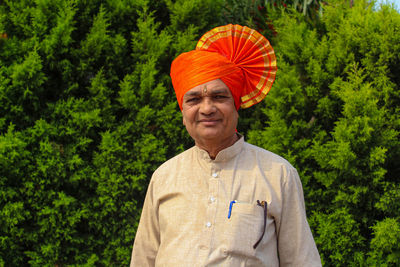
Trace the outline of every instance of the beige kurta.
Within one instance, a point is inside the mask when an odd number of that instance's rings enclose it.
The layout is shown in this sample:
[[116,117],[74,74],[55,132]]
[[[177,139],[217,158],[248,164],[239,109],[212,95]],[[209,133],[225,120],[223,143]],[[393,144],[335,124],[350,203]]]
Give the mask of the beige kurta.
[[[306,218],[302,186],[296,170],[284,159],[270,152],[247,143],[242,136],[234,145],[219,152],[215,160],[211,160],[207,152],[195,146],[164,163],[154,173],[148,189],[132,252],[131,266],[141,267],[152,266],[172,267],[187,266],[227,266],[231,267],[242,266],[299,266],[304,267],[321,266],[321,261]],[[264,209],[257,205],[257,200],[268,202],[268,215],[264,237],[256,249],[252,247],[262,234],[264,223]],[[228,220],[229,205],[232,200],[238,200],[232,205],[231,216]]]

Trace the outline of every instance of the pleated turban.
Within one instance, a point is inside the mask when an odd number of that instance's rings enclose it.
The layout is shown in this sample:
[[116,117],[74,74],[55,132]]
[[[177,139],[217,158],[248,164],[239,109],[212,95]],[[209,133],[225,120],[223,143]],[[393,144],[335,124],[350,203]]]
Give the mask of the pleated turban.
[[245,26],[235,25],[230,24],[215,28],[203,35],[198,42],[195,50],[181,54],[172,62],[170,75],[171,75],[173,85],[180,108],[182,111],[182,103],[184,94],[194,87],[216,79],[221,79],[227,86],[230,90],[234,99],[236,108],[247,108],[261,101],[269,91],[275,79],[277,67],[275,54],[273,49],[268,40],[258,32]]

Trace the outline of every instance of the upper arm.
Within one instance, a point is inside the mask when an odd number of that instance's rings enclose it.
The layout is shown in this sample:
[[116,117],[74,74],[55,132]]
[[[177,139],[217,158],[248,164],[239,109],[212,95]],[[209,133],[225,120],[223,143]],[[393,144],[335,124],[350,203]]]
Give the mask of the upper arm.
[[138,228],[136,234],[132,252],[130,267],[137,266],[143,267],[148,266],[154,266],[160,242],[160,236],[158,218],[158,212],[157,205],[156,201],[154,197],[154,183],[151,181],[148,188],[145,199],[144,203]]
[[306,215],[303,191],[300,179],[297,172],[294,168],[290,168],[285,176],[282,187],[282,208],[278,232],[278,247],[280,262],[280,266],[321,266],[320,258],[307,220]]

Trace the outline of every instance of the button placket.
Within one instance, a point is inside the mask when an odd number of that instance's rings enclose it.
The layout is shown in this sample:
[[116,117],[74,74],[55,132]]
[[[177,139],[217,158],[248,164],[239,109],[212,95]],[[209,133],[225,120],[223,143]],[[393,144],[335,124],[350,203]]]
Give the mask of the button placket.
[[213,243],[214,236],[213,238],[215,224],[216,210],[216,205],[215,204],[217,199],[216,195],[218,191],[218,178],[218,173],[213,166],[212,162],[209,166],[210,168],[208,171],[208,185],[208,195],[206,199],[207,203],[208,203],[207,208],[205,220],[203,226],[202,236],[199,246],[201,253],[205,253],[210,250]]
[[217,227],[215,223],[217,208],[216,201],[217,203],[217,196],[219,184],[219,179],[215,179],[219,177],[219,173],[217,169],[212,165],[209,173],[208,184],[209,187],[207,200],[208,204],[207,208],[207,212],[204,224],[204,233],[203,237],[207,237],[207,241],[203,244],[210,249],[212,249],[212,245],[214,242],[215,227]]
[[214,203],[216,200],[217,199],[213,196],[209,196],[211,197],[209,199],[210,203]]

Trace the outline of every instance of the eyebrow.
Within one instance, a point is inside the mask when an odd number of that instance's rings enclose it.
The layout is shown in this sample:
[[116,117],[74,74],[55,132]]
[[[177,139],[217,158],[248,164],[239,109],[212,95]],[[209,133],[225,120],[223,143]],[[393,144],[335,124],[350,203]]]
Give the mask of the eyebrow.
[[[224,88],[219,88],[215,89],[209,89],[209,91],[208,91],[210,95],[223,94],[224,94],[228,93],[228,89]],[[186,97],[197,96],[202,95],[202,91],[189,91],[183,96]]]

